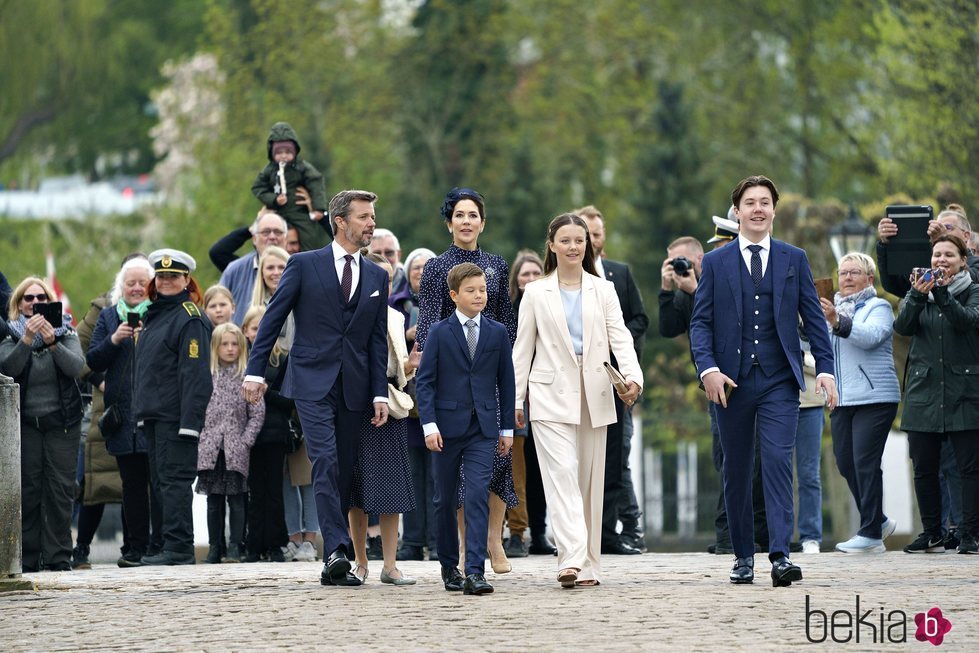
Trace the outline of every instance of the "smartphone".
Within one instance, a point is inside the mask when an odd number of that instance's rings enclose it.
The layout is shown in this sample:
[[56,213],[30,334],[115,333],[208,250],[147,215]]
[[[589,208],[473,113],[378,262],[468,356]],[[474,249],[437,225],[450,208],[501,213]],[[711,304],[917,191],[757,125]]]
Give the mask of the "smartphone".
[[55,328],[61,328],[63,325],[63,304],[60,302],[50,302],[46,303],[37,303],[33,304],[33,314],[40,314]]
[[138,328],[140,320],[140,316],[138,312],[127,312],[127,322],[128,326],[134,329]]
[[938,268],[923,268],[917,267],[912,269],[911,276],[912,284],[917,284],[920,282],[928,282],[934,280],[937,282],[944,280],[944,269]]
[[817,294],[820,298],[824,298],[831,302],[834,302],[835,293],[832,278],[820,278],[813,280],[816,288]]

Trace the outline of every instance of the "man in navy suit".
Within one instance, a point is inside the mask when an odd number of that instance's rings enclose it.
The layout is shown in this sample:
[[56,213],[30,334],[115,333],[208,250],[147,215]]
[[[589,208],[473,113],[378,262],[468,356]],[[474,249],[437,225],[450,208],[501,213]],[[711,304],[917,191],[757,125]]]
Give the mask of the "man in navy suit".
[[754,575],[751,487],[756,421],[761,448],[762,477],[769,532],[769,554],[773,586],[785,586],[802,579],[802,570],[788,559],[793,520],[793,504],[791,459],[799,411],[799,392],[805,388],[798,331],[800,317],[816,361],[817,390],[823,393],[831,410],[837,405],[831,346],[805,251],[770,237],[779,192],[772,181],[764,176],[751,176],[741,181],[732,192],[732,202],[741,226],[736,242],[704,255],[690,328],[692,351],[708,400],[718,405],[716,415],[724,457],[723,472],[725,501],[736,562],[729,577],[732,583],[752,583]]
[[[433,451],[438,550],[445,590],[477,594],[493,593],[493,588],[484,578],[484,565],[487,552],[489,486],[495,450],[505,457],[513,442],[515,386],[511,347],[506,327],[480,314],[486,303],[486,282],[483,270],[471,262],[453,266],[446,277],[450,295],[457,308],[454,314],[434,325],[429,332],[416,381],[416,395],[427,448]],[[459,570],[459,547],[457,515],[460,461],[464,466],[466,488],[464,508],[466,546],[465,579]]]
[[360,248],[369,245],[375,225],[374,192],[350,190],[340,192],[330,200],[329,213],[335,240],[324,248],[292,255],[264,315],[250,355],[242,389],[248,401],[260,401],[266,388],[263,378],[269,356],[288,314],[294,314],[295,334],[281,393],[295,400],[312,466],[314,492],[326,560],[320,579],[323,585],[361,585],[361,581],[352,573],[349,558],[353,552],[346,516],[349,505],[352,476],[357,457],[360,423],[365,411],[373,411],[372,423],[379,427],[387,421],[387,318],[388,272],[360,256]]

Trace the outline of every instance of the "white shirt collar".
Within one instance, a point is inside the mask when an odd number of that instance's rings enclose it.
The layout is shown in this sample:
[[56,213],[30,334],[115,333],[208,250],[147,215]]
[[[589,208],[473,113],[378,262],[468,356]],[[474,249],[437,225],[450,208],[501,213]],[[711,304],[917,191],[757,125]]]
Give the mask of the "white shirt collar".
[[749,245],[757,244],[761,246],[765,251],[769,251],[771,248],[771,238],[769,234],[766,235],[761,242],[753,243],[742,235],[738,234],[738,244],[739,250],[743,252]]
[[481,313],[477,314],[475,317],[471,318],[468,317],[456,308],[455,314],[461,325],[465,327],[466,323],[469,319],[473,319],[475,322],[478,329],[481,325]]
[[[344,257],[349,253],[334,239],[331,245],[334,261],[343,261]],[[360,251],[358,250],[353,255],[352,265],[359,265],[360,257]]]

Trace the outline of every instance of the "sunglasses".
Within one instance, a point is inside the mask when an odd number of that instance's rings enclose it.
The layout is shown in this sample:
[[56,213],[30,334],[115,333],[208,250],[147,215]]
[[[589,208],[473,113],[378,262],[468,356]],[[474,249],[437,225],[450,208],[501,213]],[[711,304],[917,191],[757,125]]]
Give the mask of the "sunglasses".
[[40,294],[25,294],[22,298],[24,302],[31,303],[35,301],[35,300],[39,302],[47,302],[49,298],[47,294],[42,293]]

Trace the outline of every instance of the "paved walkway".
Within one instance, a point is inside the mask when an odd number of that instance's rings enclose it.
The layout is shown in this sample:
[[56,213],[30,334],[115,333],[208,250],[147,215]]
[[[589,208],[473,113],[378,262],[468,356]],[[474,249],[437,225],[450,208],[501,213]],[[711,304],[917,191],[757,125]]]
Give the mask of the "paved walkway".
[[[200,565],[193,567],[122,569],[103,563],[86,572],[25,574],[37,586],[34,591],[0,593],[0,642],[3,652],[100,650],[149,651],[393,650],[398,651],[600,651],[611,650],[728,651],[847,650],[933,650],[931,643],[915,641],[915,614],[938,606],[953,626],[938,651],[979,651],[979,556],[887,554],[852,558],[842,554],[796,555],[806,579],[790,588],[773,589],[759,558],[759,578],[752,586],[733,586],[726,580],[731,559],[701,553],[603,557],[605,581],[600,588],[561,590],[553,579],[555,558],[534,556],[513,561],[513,573],[487,576],[497,589],[492,596],[470,597],[443,591],[436,562],[402,562],[401,569],[420,580],[414,587],[393,587],[379,583],[380,562],[372,563],[369,582],[361,588],[320,587],[320,563],[279,563]],[[856,644],[856,615],[847,628],[845,611],[854,615],[858,595],[864,621]],[[907,643],[894,645],[887,640],[903,637],[901,610],[907,617]],[[826,641],[810,645],[806,627],[806,596],[810,600],[809,638]],[[838,626],[828,634],[825,623],[835,618]]]

